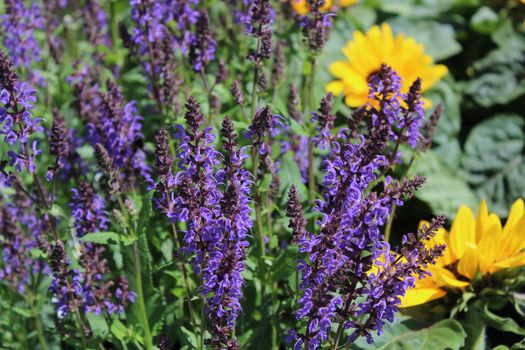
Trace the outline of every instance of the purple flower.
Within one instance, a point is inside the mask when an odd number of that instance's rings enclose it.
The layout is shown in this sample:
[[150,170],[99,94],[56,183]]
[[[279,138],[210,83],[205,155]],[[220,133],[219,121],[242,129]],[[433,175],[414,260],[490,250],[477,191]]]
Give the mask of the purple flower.
[[[69,259],[66,255],[64,246],[61,241],[56,241],[49,249],[50,263],[53,269],[53,278],[49,290],[52,295],[52,301],[55,305],[58,318],[61,319],[78,310],[100,314],[124,313],[124,307],[135,300],[135,293],[129,290],[127,278],[120,276],[118,282],[111,279],[108,261],[104,258],[105,248],[95,244],[81,242],[79,263],[83,270],[71,268]],[[108,221],[102,198],[94,193],[93,189],[89,184],[82,182],[77,189],[73,189],[74,194],[70,205],[74,222],[75,233],[79,238],[88,233],[100,232],[108,229]]]
[[98,0],[86,0],[83,5],[81,11],[84,23],[84,32],[89,42],[96,46],[102,45],[111,46],[111,40],[108,31],[108,21],[104,9]]
[[191,64],[196,72],[201,72],[209,62],[215,59],[215,53],[217,46],[214,34],[210,29],[209,22],[209,18],[207,12],[201,12],[198,17],[195,33],[194,33],[190,42],[189,53],[189,59]]
[[31,276],[40,272],[47,273],[49,269],[45,263],[32,257],[30,251],[36,246],[33,236],[27,236],[24,232],[23,227],[27,227],[27,232],[32,232],[35,236],[40,234],[40,225],[42,222],[37,217],[35,213],[30,213],[23,202],[15,198],[15,203],[3,205],[0,209],[0,250],[2,253],[2,259],[0,262],[0,280],[22,295],[25,293],[26,287],[32,283]]
[[[211,339],[206,342],[217,348],[237,348],[237,343],[233,336],[234,323],[241,311],[240,299],[242,295],[241,289],[244,282],[241,274],[245,267],[244,262],[248,245],[247,237],[252,225],[250,215],[249,196],[252,183],[251,174],[242,167],[247,156],[244,149],[238,149],[233,124],[229,118],[224,120],[221,132],[225,152],[222,156],[213,146],[215,137],[210,128],[202,129],[204,117],[196,100],[192,97],[187,99],[185,116],[187,128],[177,124],[175,138],[178,142],[177,153],[177,166],[179,170],[173,177],[171,167],[173,159],[169,151],[169,141],[166,129],[160,131],[155,138],[156,148],[156,156],[155,167],[159,180],[155,187],[157,192],[154,202],[173,222],[186,222],[182,251],[193,264],[194,270],[202,280],[200,290],[206,299],[206,311],[209,319]],[[223,166],[219,168],[221,159],[223,159]]]
[[[416,79],[409,89],[408,95],[400,93],[401,84],[399,75],[389,66],[383,64],[378,72],[371,77],[369,81],[370,90],[369,97],[377,103],[378,108],[371,106],[367,113],[371,116],[373,127],[378,127],[387,126],[390,130],[390,139],[395,143],[407,143],[413,150],[422,139],[421,132],[421,125],[424,115],[421,98],[421,79]],[[398,158],[397,153],[392,159]],[[404,106],[400,103],[403,102]]]
[[331,132],[334,127],[334,123],[336,116],[331,114],[332,95],[330,93],[321,99],[320,106],[318,112],[313,112],[312,122],[316,122],[316,129],[317,133],[312,139],[313,143],[322,150],[329,148],[332,138]]
[[74,220],[74,225],[76,236],[81,237],[88,233],[90,233],[107,230],[109,221],[105,209],[103,198],[94,193],[93,189],[87,182],[80,182],[78,189],[72,189],[73,195],[70,206]]
[[29,68],[32,62],[40,60],[40,47],[34,35],[34,30],[44,28],[44,22],[41,13],[41,8],[39,4],[32,1],[30,6],[26,7],[23,0],[5,0],[5,13],[2,17],[3,39],[3,43],[9,52],[11,58],[15,67],[24,66],[22,67]]
[[[317,222],[318,232],[314,234],[305,230],[306,225],[295,188],[290,190],[287,212],[297,245],[308,258],[299,262],[298,269],[302,274],[300,288],[302,292],[296,317],[306,322],[304,333],[295,332],[295,347],[300,348],[307,343],[306,349],[317,349],[327,339],[334,323],[345,330],[354,329],[348,340],[353,341],[357,336],[366,336],[369,341],[373,331],[381,332],[385,321],[392,321],[401,297],[413,281],[413,273],[423,276],[425,267],[443,252],[439,248],[427,250],[422,242],[431,236],[431,232],[405,236],[402,252],[409,262],[403,266],[390,252],[390,248],[381,234],[381,228],[386,224],[393,206],[400,206],[425,180],[419,177],[399,183],[387,176],[380,191],[377,186],[371,187],[381,173],[391,165],[390,160],[384,154],[390,143],[411,139],[402,132],[400,137],[395,132],[399,123],[412,124],[401,111],[396,98],[399,94],[398,76],[385,69],[372,79],[371,94],[380,100],[378,109],[372,109],[375,116],[368,134],[361,137],[359,142],[352,141],[353,131],[344,129],[335,137],[329,134],[334,117],[330,115],[329,105],[325,99],[317,116],[320,143],[325,138],[325,145],[330,146],[330,152],[323,160],[323,200],[318,200],[314,210],[321,216]],[[414,92],[406,100],[408,110],[417,110],[419,96]],[[381,257],[386,258],[381,274],[368,274],[372,266],[380,264]],[[411,130],[419,134],[419,123],[414,122],[418,129]]]
[[79,113],[86,113],[80,116],[87,122],[88,140],[94,148],[99,143],[106,149],[113,166],[117,171],[117,180],[121,189],[127,191],[137,184],[139,178],[150,179],[150,170],[145,161],[145,154],[141,148],[143,136],[142,131],[142,117],[138,115],[138,110],[134,101],[126,102],[119,88],[112,83],[108,81],[107,92],[97,92],[98,85],[87,86],[74,78],[70,80],[77,87],[80,108]]
[[250,217],[249,196],[252,182],[249,172],[242,168],[243,163],[247,156],[243,149],[238,149],[232,121],[227,118],[223,120],[221,132],[225,151],[224,158],[224,167],[217,172],[216,176],[222,188],[223,195],[219,205],[220,211],[215,221],[216,227],[214,228],[215,238],[209,241],[208,256],[202,270],[202,277],[203,281],[202,292],[206,297],[207,312],[211,325],[209,329],[213,339],[209,341],[214,347],[233,349],[237,348],[237,341],[232,336],[235,322],[241,311],[240,299],[242,295],[241,289],[245,279],[240,275],[244,270],[244,262],[248,245],[247,236],[253,224]]
[[40,124],[41,118],[33,118],[31,111],[36,101],[36,91],[30,88],[27,84],[19,82],[17,77],[12,68],[11,63],[5,55],[0,51],[0,135],[3,135],[3,139],[9,146],[8,156],[11,158],[10,164],[19,172],[27,169],[31,172],[35,172],[35,166],[34,159],[40,152],[37,146],[37,140],[30,141],[30,137],[35,133],[44,131]]

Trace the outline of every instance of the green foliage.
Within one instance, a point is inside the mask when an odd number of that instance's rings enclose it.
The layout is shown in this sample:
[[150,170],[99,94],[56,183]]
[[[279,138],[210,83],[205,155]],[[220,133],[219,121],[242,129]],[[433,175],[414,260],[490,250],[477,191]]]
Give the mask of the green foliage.
[[358,342],[353,348],[362,349],[401,350],[439,350],[444,349],[459,350],[464,346],[466,334],[459,322],[451,319],[447,319],[438,322],[429,327],[421,328],[421,326],[413,323],[409,320],[400,320],[386,327],[384,336],[376,337],[375,341],[373,345],[369,345],[363,342]]
[[509,206],[508,204],[525,193],[525,184],[521,180],[525,175],[525,148],[524,120],[518,115],[498,115],[481,123],[472,129],[465,143],[465,151],[462,157],[462,166],[468,173],[467,178],[479,198],[486,198],[491,209],[502,215],[506,214]]

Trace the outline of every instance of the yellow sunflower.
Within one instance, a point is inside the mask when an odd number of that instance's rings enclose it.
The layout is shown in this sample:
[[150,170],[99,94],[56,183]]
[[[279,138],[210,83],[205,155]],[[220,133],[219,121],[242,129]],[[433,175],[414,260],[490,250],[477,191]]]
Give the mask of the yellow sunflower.
[[[417,281],[415,287],[407,291],[405,296],[402,300],[402,308],[422,304],[445,295],[446,289],[463,288],[469,285],[478,273],[485,276],[502,269],[525,265],[525,208],[523,200],[519,199],[512,205],[506,224],[502,226],[500,218],[494,213],[489,213],[486,202],[482,201],[476,218],[471,209],[463,205],[459,208],[451,228],[450,233],[443,229],[438,230],[432,240],[427,243],[429,247],[439,244],[447,244],[444,256],[438,259],[435,265],[428,268],[432,275]],[[420,225],[429,223],[422,222]]]
[[381,64],[385,63],[393,68],[402,78],[402,92],[406,93],[413,82],[418,77],[422,79],[422,92],[426,91],[438,82],[448,71],[444,65],[434,65],[432,57],[425,53],[424,47],[413,39],[400,34],[394,37],[391,27],[385,22],[380,26],[373,26],[366,34],[358,31],[354,32],[353,37],[342,50],[347,60],[333,62],[328,69],[336,79],[326,86],[326,90],[336,95],[344,94],[346,104],[352,107],[363,106],[368,100],[368,80],[371,75],[379,70]]
[[[309,7],[308,0],[291,0],[291,4],[294,11],[303,16],[309,13],[310,9]],[[357,4],[358,0],[335,0],[335,7],[346,7],[351,6]],[[325,4],[321,7],[321,11],[324,12],[331,10],[334,6],[334,0],[325,0]]]

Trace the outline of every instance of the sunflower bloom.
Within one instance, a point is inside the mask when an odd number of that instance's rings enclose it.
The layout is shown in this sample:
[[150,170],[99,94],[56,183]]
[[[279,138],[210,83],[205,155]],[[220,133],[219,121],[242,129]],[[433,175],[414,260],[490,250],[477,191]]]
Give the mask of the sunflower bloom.
[[368,78],[378,70],[383,63],[392,67],[402,78],[402,93],[408,92],[409,86],[418,77],[422,79],[422,91],[424,92],[436,84],[448,71],[444,65],[434,65],[432,57],[425,53],[423,45],[419,44],[412,38],[406,37],[402,34],[394,36],[391,28],[386,22],[380,26],[373,26],[366,34],[359,31],[354,32],[353,37],[342,50],[347,60],[333,62],[329,67],[330,73],[337,79],[326,85],[326,90],[336,95],[344,94],[346,105],[353,107],[363,106],[368,100]]
[[[300,15],[304,16],[308,14],[310,10],[309,3],[308,5],[308,0],[291,0],[291,4],[294,11]],[[335,0],[335,7],[342,8],[351,6],[357,4],[358,0]],[[331,11],[334,7],[334,0],[325,0],[324,5],[319,9],[323,12]]]
[[437,260],[434,266],[429,267],[430,276],[416,282],[415,287],[407,292],[402,301],[402,308],[422,304],[445,295],[447,289],[460,289],[468,286],[478,274],[485,276],[492,274],[499,270],[525,265],[525,208],[523,200],[519,199],[512,206],[506,224],[502,226],[500,218],[494,213],[489,213],[486,202],[482,200],[477,217],[468,206],[461,205],[449,233],[443,229],[438,230],[428,245],[443,244],[447,245],[444,255]]

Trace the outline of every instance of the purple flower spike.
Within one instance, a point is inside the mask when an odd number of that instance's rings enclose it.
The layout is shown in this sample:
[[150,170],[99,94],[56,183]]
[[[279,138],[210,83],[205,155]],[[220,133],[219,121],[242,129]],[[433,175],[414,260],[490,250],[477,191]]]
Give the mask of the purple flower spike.
[[[440,218],[432,223],[432,228],[405,236],[400,252],[407,260],[398,259],[382,236],[381,229],[387,222],[393,206],[401,206],[424,181],[420,176],[399,183],[387,176],[380,191],[374,186],[380,174],[391,166],[391,160],[384,155],[391,143],[406,142],[410,145],[419,138],[420,103],[419,82],[415,82],[408,95],[404,96],[399,93],[399,78],[389,67],[383,66],[379,73],[371,78],[370,96],[376,100],[379,107],[370,107],[367,113],[372,113],[372,124],[368,134],[355,141],[355,130],[342,130],[336,138],[329,133],[335,117],[330,114],[330,104],[327,98],[323,99],[320,110],[313,116],[318,124],[318,135],[315,140],[319,145],[330,146],[330,152],[323,160],[322,166],[324,171],[322,200],[318,200],[313,210],[319,212],[318,231],[315,235],[306,231],[306,224],[296,189],[290,188],[287,210],[293,232],[294,241],[308,258],[299,261],[298,268],[301,274],[299,306],[295,316],[305,322],[304,333],[294,331],[290,335],[295,348],[317,349],[327,340],[334,324],[351,333],[345,335],[349,342],[362,335],[372,342],[372,332],[380,334],[385,322],[391,322],[405,292],[414,282],[414,276],[424,277],[426,266],[443,253],[443,247],[427,249],[423,243],[444,220]],[[407,107],[400,106],[399,97],[403,98]],[[371,273],[373,266],[379,266],[379,272]]]

